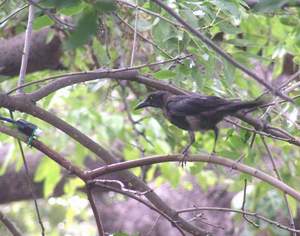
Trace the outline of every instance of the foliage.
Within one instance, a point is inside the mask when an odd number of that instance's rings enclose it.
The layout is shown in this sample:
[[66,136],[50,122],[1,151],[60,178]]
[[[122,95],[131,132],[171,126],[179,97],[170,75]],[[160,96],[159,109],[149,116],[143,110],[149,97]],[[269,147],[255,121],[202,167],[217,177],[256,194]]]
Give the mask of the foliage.
[[[132,27],[136,24],[138,32],[152,42],[152,46],[138,37],[134,59],[134,65],[159,61],[190,53],[194,56],[179,63],[171,63],[158,66],[141,68],[141,73],[172,84],[192,92],[246,100],[254,99],[264,93],[262,86],[250,79],[193,35],[151,1],[138,1],[140,8],[138,12],[123,1],[89,0],[43,0],[37,9],[33,26],[36,30],[49,26],[56,26],[64,32],[63,43],[64,53],[62,61],[67,69],[61,73],[76,71],[94,70],[98,67],[110,68],[130,66],[131,53],[133,44],[133,33],[127,25],[123,24],[117,16],[123,19]],[[140,159],[142,155],[137,146],[143,146],[146,155],[180,152],[187,142],[187,135],[165,121],[161,113],[153,110],[142,112],[133,109],[136,104],[148,91],[143,85],[127,82],[125,96],[119,83],[112,80],[95,80],[95,81],[64,88],[42,100],[39,105],[51,111],[95,140],[108,148],[122,142],[122,147],[116,150],[127,160]],[[300,62],[300,27],[299,20],[300,10],[299,6],[282,7],[294,1],[283,1],[271,0],[261,1],[250,9],[245,0],[181,1],[168,1],[174,10],[194,28],[199,30],[219,44],[222,49],[232,55],[235,59],[258,73],[258,69],[272,70],[272,83],[277,86],[277,78],[285,73],[283,65],[286,53],[292,55],[294,65],[298,66]],[[218,155],[237,160],[241,157],[245,164],[264,170],[273,175],[264,145],[258,135],[254,141],[254,146],[249,148],[253,133],[224,124],[217,147]],[[226,170],[218,174],[207,168],[207,164],[189,164],[184,172],[171,163],[159,164],[159,178],[155,173],[157,166],[151,166],[147,181],[170,182],[173,187],[180,185],[185,171],[194,174],[199,184],[205,190],[217,184],[226,186],[233,192],[242,192],[244,175],[231,176]],[[87,156],[95,158],[91,153],[79,144],[71,142],[70,138],[36,118],[25,116],[29,121],[38,125],[45,132],[40,139],[57,151],[65,154],[68,159],[83,167]],[[300,153],[299,148],[280,140],[267,139],[284,182],[299,190],[299,162],[296,158]],[[286,208],[280,195],[269,186],[247,176],[253,186],[251,197],[249,195],[249,210],[263,212],[270,218],[275,218],[280,208]],[[285,103],[269,112],[268,121],[274,126],[283,129],[295,137],[300,137],[298,108],[289,103]],[[35,181],[44,181],[44,189],[45,197],[49,197],[62,176],[60,169],[51,161],[45,159],[40,163],[35,176]],[[213,144],[213,134],[209,132],[197,135],[197,141],[191,150],[192,153],[205,152],[210,154]],[[24,11],[0,26],[3,30],[0,35],[6,36],[5,30],[13,29],[17,33],[24,31],[27,18]],[[58,74],[58,71],[42,71],[26,75],[26,81],[32,81]],[[0,15],[3,18],[23,1],[12,0],[5,3]],[[144,119],[134,126],[148,138],[137,136],[126,112],[125,101],[134,121]],[[1,83],[2,93],[16,86],[17,77]],[[65,24],[58,23],[46,13],[45,8],[49,12],[54,12]],[[15,149],[7,154],[7,162],[17,161]],[[6,139],[5,134],[0,134],[1,141],[13,144],[13,139]],[[278,235],[278,231],[270,225],[266,225],[272,235]],[[245,233],[253,234],[261,230],[247,227]],[[288,93],[291,98],[299,95],[299,88]],[[290,199],[292,212],[296,212],[297,205]],[[26,87],[26,92],[33,92],[38,86]],[[32,232],[30,226],[22,225],[25,232]],[[25,220],[32,211],[22,213]],[[75,189],[66,187],[66,195]],[[134,169],[134,174],[142,174],[141,170]],[[257,117],[263,113],[259,111],[252,114]],[[0,110],[1,114],[7,115],[6,111]],[[128,235],[122,232],[113,235]],[[17,117],[25,117],[19,112]],[[134,14],[138,14],[136,23]],[[73,215],[69,221],[75,220]],[[49,217],[49,221],[56,220]],[[284,216],[288,217],[287,210]]]

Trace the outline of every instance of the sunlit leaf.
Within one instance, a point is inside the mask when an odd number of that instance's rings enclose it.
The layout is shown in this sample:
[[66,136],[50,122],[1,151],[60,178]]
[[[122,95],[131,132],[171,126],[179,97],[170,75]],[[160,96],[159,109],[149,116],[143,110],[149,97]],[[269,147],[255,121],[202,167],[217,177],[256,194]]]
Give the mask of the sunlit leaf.
[[73,32],[68,40],[67,45],[68,48],[75,48],[81,46],[87,42],[92,36],[96,34],[97,26],[97,17],[96,10],[90,7],[86,7],[84,10],[82,15],[78,23],[74,32]]

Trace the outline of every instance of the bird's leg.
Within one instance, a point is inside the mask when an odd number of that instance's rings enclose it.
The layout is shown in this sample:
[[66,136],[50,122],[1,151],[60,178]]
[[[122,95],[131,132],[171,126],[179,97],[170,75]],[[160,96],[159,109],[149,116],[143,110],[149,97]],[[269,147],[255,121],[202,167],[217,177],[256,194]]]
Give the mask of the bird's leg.
[[216,151],[216,146],[218,138],[219,130],[217,127],[214,127],[214,143],[212,152],[210,154],[209,158],[213,157],[215,155]]
[[216,127],[214,127],[214,142],[213,151],[211,152],[216,153],[216,146],[218,138],[219,133],[219,129]]
[[189,134],[190,141],[187,146],[183,149],[182,154],[183,154],[183,158],[182,161],[180,161],[181,166],[184,167],[186,164],[186,160],[188,156],[188,151],[189,149],[195,141],[195,137],[194,132],[189,130],[188,132]]

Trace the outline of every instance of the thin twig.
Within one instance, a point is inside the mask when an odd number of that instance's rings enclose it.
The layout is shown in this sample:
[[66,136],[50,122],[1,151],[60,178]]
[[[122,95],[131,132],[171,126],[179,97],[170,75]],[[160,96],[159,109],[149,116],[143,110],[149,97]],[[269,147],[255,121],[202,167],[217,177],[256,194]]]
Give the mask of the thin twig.
[[[261,137],[263,143],[266,150],[268,154],[268,156],[272,164],[273,170],[275,173],[277,177],[281,182],[282,180],[282,179],[279,171],[274,160],[272,153],[268,145],[265,140],[265,139],[261,134],[260,138]],[[284,192],[283,191],[283,195],[285,203],[287,207],[289,216],[289,220],[291,228],[295,229],[295,225],[291,209],[289,205],[289,204],[286,193]],[[296,234],[294,231],[293,236],[296,236]]]
[[[22,158],[24,167],[25,169],[25,174],[29,188],[33,199],[36,212],[39,224],[40,224],[41,230],[41,235],[44,236],[45,234],[45,230],[43,222],[41,216],[39,208],[37,201],[37,198],[35,193],[33,184],[30,177],[29,169],[25,155],[22,145],[21,141],[18,138],[17,141]],[[11,110],[9,110],[10,116],[13,121],[14,119],[13,114]]]
[[131,8],[137,9],[136,8],[148,14],[159,18],[171,24],[172,25],[173,25],[178,28],[181,28],[182,26],[176,22],[173,21],[163,16],[158,13],[151,11],[142,7],[138,6],[126,1],[118,0],[117,1],[121,4],[123,4]]
[[121,87],[122,93],[122,98],[124,106],[124,108],[126,112],[128,118],[135,133],[136,134],[135,139],[137,146],[142,153],[146,152],[145,151],[145,150],[141,145],[138,140],[138,136],[139,136],[143,137],[145,141],[149,143],[149,144],[153,146],[153,144],[146,136],[144,132],[137,129],[136,124],[138,124],[138,122],[134,120],[131,114],[128,102],[127,101],[125,90],[125,86],[123,84],[119,83]]
[[[135,11],[135,17],[134,30],[132,47],[131,56],[130,63],[130,67],[133,67],[135,55],[135,53],[137,45],[136,46],[137,40],[137,29],[138,13],[138,8],[136,8]],[[136,0],[136,6],[138,6],[138,0]]]
[[[145,37],[138,31],[135,31],[139,37],[145,41],[146,42],[150,44],[158,50],[163,54],[168,57],[168,58],[173,59],[173,58],[168,52],[163,49],[157,44]],[[134,32],[134,28],[128,23],[117,14],[114,14],[116,17],[130,29]]]
[[105,235],[104,230],[101,219],[100,215],[97,208],[93,197],[92,190],[93,186],[92,186],[88,184],[87,183],[87,187],[86,185],[88,199],[92,209],[95,219],[96,222],[99,235],[99,236],[103,236]]
[[[244,179],[244,184],[243,199],[241,210],[242,211],[244,212],[245,210],[246,199],[247,185],[247,179]],[[247,215],[243,213],[242,215],[245,220],[252,225],[257,228],[259,228],[259,225],[252,221],[253,220],[248,219]]]
[[28,4],[25,5],[17,9],[6,17],[0,21],[0,26],[8,20],[13,17],[20,12],[29,6]]
[[203,213],[200,213],[190,219],[188,219],[189,222],[196,221],[198,220],[200,223],[205,224],[212,227],[224,230],[226,229],[222,226],[220,225],[215,225],[211,223],[209,223],[203,220],[201,220],[201,218],[203,219],[204,217],[203,218]]
[[[20,70],[18,83],[18,87],[24,84],[25,82],[25,77],[27,69],[28,62],[30,51],[31,41],[32,29],[32,25],[34,18],[35,9],[33,5],[30,4],[29,7],[28,19],[27,24],[25,35],[25,38],[23,52]],[[21,87],[18,91],[19,93],[23,93],[23,89]]]
[[88,180],[88,184],[102,183],[105,184],[110,183],[114,183],[120,186],[120,188],[122,191],[130,193],[138,196],[142,196],[147,194],[148,193],[153,191],[152,189],[142,192],[129,189],[125,187],[124,183],[118,180],[104,179],[94,179],[89,181]]
[[294,229],[279,223],[279,222],[269,219],[255,212],[244,211],[237,209],[228,208],[216,207],[196,207],[196,206],[193,208],[189,208],[176,211],[180,214],[188,212],[201,211],[211,211],[228,212],[232,212],[240,214],[244,214],[259,219],[277,227],[291,232],[300,233],[300,230]]
[[[235,122],[227,118],[226,118],[223,120],[229,123],[234,125],[235,126],[243,129],[255,133],[253,134],[258,134],[275,139],[288,142],[291,143],[293,142],[294,137],[291,137],[291,135],[286,135],[289,133],[282,133],[286,136],[289,136],[286,138],[284,138],[270,134],[270,133],[263,132],[255,129],[246,127]],[[277,130],[275,127],[271,127],[272,129]],[[283,131],[280,128],[279,132]]]
[[43,11],[44,14],[46,15],[59,25],[65,28],[67,28],[71,30],[74,30],[75,28],[75,26],[63,21],[60,19],[48,9],[40,6],[39,4],[32,0],[27,0],[30,4]]
[[7,1],[7,0],[3,0],[0,4],[0,9]]
[[[146,67],[151,67],[153,66],[165,64],[177,61],[179,62],[183,60],[192,56],[191,54],[186,54],[188,55],[179,56],[171,59],[165,60],[158,62],[148,63],[132,67],[130,67],[115,69],[102,70],[102,72],[116,72],[131,71],[139,69]],[[9,95],[14,92],[21,88],[27,87],[32,85],[41,83],[57,79],[68,76],[85,75],[90,74],[99,73],[99,69],[98,71],[93,71],[77,72],[65,73],[65,74],[53,76],[43,79],[30,82],[27,83],[10,90],[5,94]]]
[[96,181],[95,186],[98,186],[124,195],[136,200],[145,205],[151,209],[156,212],[160,215],[166,218],[172,225],[178,229],[181,234],[181,235],[185,236],[185,234],[184,232],[178,224],[176,217],[177,218],[175,215],[175,219],[170,218],[169,216],[164,213],[164,212],[150,204],[150,203],[146,201],[140,197],[136,196],[136,195],[129,192],[125,191],[122,190],[106,184],[98,182],[97,183]]
[[161,215],[158,215],[158,216],[154,222],[153,223],[153,224],[148,232],[146,236],[149,236],[154,235],[152,233],[154,230],[158,222],[161,217]]
[[0,220],[6,227],[10,233],[14,236],[22,236],[22,234],[20,230],[14,223],[15,222],[13,222],[0,211]]

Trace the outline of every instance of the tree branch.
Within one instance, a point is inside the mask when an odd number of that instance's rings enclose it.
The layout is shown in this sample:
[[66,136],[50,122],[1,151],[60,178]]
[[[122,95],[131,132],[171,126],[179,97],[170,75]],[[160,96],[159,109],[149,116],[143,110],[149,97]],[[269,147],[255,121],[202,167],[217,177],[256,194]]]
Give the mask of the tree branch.
[[[272,164],[273,170],[275,173],[277,177],[281,182],[282,180],[279,170],[278,170],[275,162],[271,151],[268,145],[265,140],[264,136],[260,135],[261,138],[264,146],[267,152],[269,158]],[[289,220],[291,228],[295,229],[295,224],[293,218],[292,212],[288,201],[287,196],[285,192],[283,192],[283,195],[285,203],[286,204],[289,216]],[[293,236],[296,236],[296,233],[293,233]]]
[[88,184],[87,187],[86,185],[88,199],[90,203],[94,216],[97,225],[99,236],[103,236],[105,235],[104,230],[101,219],[100,215],[96,206],[95,203],[92,193],[93,186],[92,186]]
[[[25,78],[27,67],[30,50],[31,41],[32,27],[32,22],[33,24],[35,10],[33,5],[30,4],[29,7],[28,19],[27,24],[25,35],[24,47],[23,52],[22,58],[20,71],[19,75],[18,86],[20,86],[25,83]],[[21,89],[18,91],[21,93],[24,91]]]
[[[274,187],[277,188],[293,197],[300,202],[300,193],[283,182],[269,175],[264,172],[254,168],[223,157],[216,157],[218,156],[211,157],[211,155],[200,154],[198,155],[192,155],[187,158],[187,161],[198,162],[204,162],[216,164],[220,165],[248,174],[261,180],[268,183]],[[169,162],[178,162],[182,160],[182,155],[178,154],[171,155],[163,155],[146,157],[142,159],[127,161],[104,166],[87,172],[88,178],[95,178],[105,174],[126,169],[147,165],[158,163]]]
[[196,36],[204,43],[208,45],[210,47],[221,56],[233,65],[254,79],[259,83],[261,84],[269,90],[274,94],[292,103],[294,103],[292,99],[282,93],[278,90],[274,88],[263,79],[258,76],[257,74],[250,70],[245,66],[237,61],[227,53],[220,48],[220,47],[207,37],[199,31],[198,31],[191,26],[185,21],[172,9],[160,0],[151,0],[154,2],[162,8],[171,15],[187,29]]
[[22,236],[22,233],[20,231],[12,221],[8,218],[0,211],[0,220],[6,227],[10,233],[14,236]]
[[[0,96],[0,106],[9,107],[14,110],[15,109],[25,113],[30,114],[42,120],[43,120],[59,129],[71,137],[85,147],[90,151],[94,153],[103,160],[107,163],[117,163],[117,158],[113,154],[95,142],[86,135],[53,114],[44,110],[33,104],[26,94],[21,95],[16,95],[11,97],[6,95]],[[177,213],[167,204],[154,192],[151,191],[146,194],[147,199],[157,208],[160,209],[168,215],[172,219]],[[136,187],[139,191],[147,191],[151,190],[147,185],[129,171],[126,170],[119,173],[118,172],[119,176],[122,180],[130,182],[131,185]],[[185,230],[195,235],[206,235],[205,231],[197,227],[183,219],[179,217],[177,220],[180,226]],[[37,143],[41,144],[40,142]]]
[[293,228],[283,225],[276,221],[274,221],[263,216],[255,212],[252,212],[235,209],[218,207],[195,207],[193,208],[189,208],[176,211],[179,213],[179,214],[188,212],[201,211],[211,211],[228,212],[232,212],[245,215],[251,216],[266,222],[273,225],[277,226],[279,228],[293,232],[300,233],[300,230],[297,230]]
[[[99,177],[101,175],[113,172],[120,171],[131,168],[158,163],[169,162],[177,162],[181,160],[183,156],[179,155],[156,156],[150,157],[108,165],[88,171],[83,171],[62,157],[61,155],[50,149],[40,141],[34,139],[32,145],[39,150],[65,168],[73,173],[84,181],[93,181],[92,179]],[[281,181],[259,170],[231,160],[230,159],[222,158],[215,156],[211,159],[211,155],[196,155],[188,157],[187,161],[212,163],[224,166],[248,174],[268,183],[274,187],[277,188],[293,197],[300,202],[300,193]],[[0,131],[6,134],[22,140],[22,141],[27,142],[28,137],[15,130],[9,128],[0,124]],[[181,218],[177,218],[176,214],[170,215],[166,208],[162,207],[155,207],[161,210],[174,221],[174,217],[176,217],[176,221],[184,230],[187,223]],[[147,185],[147,189],[144,194],[154,205],[160,205],[155,201],[158,197]],[[140,189],[142,186],[137,178],[132,176],[138,180],[131,179],[131,183],[134,183],[138,185],[132,185]],[[196,235],[204,235],[199,231],[191,231]]]

